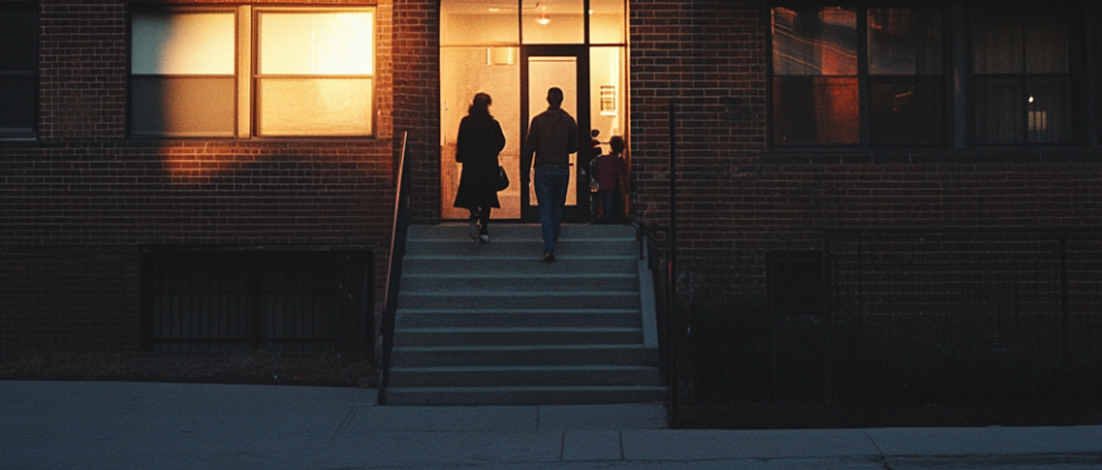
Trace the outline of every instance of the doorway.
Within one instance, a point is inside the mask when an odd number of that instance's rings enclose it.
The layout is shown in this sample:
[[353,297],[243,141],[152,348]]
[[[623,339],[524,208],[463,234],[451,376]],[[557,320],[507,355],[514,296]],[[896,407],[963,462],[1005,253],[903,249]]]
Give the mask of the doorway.
[[475,93],[484,92],[493,96],[491,112],[501,125],[506,137],[506,146],[499,156],[499,163],[508,171],[512,185],[497,195],[502,207],[493,211],[493,218],[529,222],[538,221],[538,208],[533,188],[521,186],[521,151],[531,118],[547,109],[546,94],[550,87],[561,87],[565,96],[563,107],[579,124],[579,153],[571,156],[571,178],[564,220],[573,224],[590,220],[588,166],[591,130],[597,130],[602,152],[608,152],[608,139],[614,135],[627,136],[626,42],[626,6],[624,0],[498,1],[441,0],[441,84],[441,219],[446,220],[466,220],[467,210],[452,207],[462,166],[455,162],[455,140],[459,124]]

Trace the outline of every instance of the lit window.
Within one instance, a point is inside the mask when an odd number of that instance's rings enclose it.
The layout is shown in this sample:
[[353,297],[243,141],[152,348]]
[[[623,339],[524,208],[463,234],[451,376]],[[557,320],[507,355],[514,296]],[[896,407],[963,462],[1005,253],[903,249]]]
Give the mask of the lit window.
[[131,134],[137,136],[367,136],[372,135],[374,126],[374,16],[371,10],[298,9],[241,7],[236,9],[193,9],[138,11],[133,14],[131,78]]
[[1072,112],[1068,25],[1072,23],[1067,14],[1056,10],[1011,10],[1000,8],[975,11],[972,24],[972,69],[974,76],[974,139],[977,144],[1012,144],[1035,143],[1059,144],[1072,142]]
[[37,37],[37,27],[36,4],[16,3],[14,4],[0,4],[0,138],[34,138],[34,133],[36,103]]

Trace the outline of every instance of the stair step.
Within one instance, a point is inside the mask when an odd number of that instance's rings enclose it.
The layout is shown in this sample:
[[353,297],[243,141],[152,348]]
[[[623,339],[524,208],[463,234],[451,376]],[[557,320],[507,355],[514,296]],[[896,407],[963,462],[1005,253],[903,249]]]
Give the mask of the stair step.
[[454,405],[555,405],[578,404],[645,403],[659,402],[665,399],[667,391],[664,387],[650,386],[531,386],[529,387],[389,387],[387,394],[387,403],[392,405],[423,406]]
[[657,367],[611,365],[555,366],[530,366],[405,367],[391,367],[390,383],[395,386],[546,386],[593,385],[597,386],[620,385],[658,385],[660,381]]
[[533,345],[624,344],[642,344],[642,328],[563,328],[401,328],[395,332],[394,346],[424,346]]
[[657,358],[652,354],[654,350],[649,350],[638,344],[626,344],[622,345],[572,345],[550,346],[539,345],[531,346],[520,345],[504,346],[471,346],[449,347],[430,346],[394,348],[392,366],[405,367],[457,366],[468,366],[472,364],[487,366],[543,365],[550,364],[575,365],[657,365]]
[[407,255],[404,259],[403,274],[430,274],[455,275],[467,273],[484,273],[491,272],[501,275],[514,275],[590,273],[636,273],[638,269],[638,260],[633,256],[580,256],[560,252],[556,257],[556,261],[551,263],[542,262],[540,249],[530,256],[490,256],[480,257]]
[[570,291],[566,292],[552,291],[543,292],[539,291],[488,292],[466,291],[461,293],[455,292],[403,292],[399,294],[398,309],[422,309],[443,306],[467,308],[504,309],[523,305],[529,308],[560,309],[638,309],[640,305],[639,293],[630,291]]
[[[473,257],[496,256],[512,256],[530,259],[535,256],[542,255],[543,245],[542,241],[537,239],[525,240],[501,240],[491,235],[491,243],[477,243],[465,238],[444,240],[431,239],[423,240],[408,240],[406,245],[407,253],[416,253],[422,256],[456,256]],[[557,250],[561,253],[582,256],[598,256],[613,255],[638,256],[639,250],[637,242],[633,239],[625,240],[580,239],[568,239],[559,241]]]
[[494,290],[515,291],[519,290],[536,291],[598,290],[621,291],[638,290],[638,275],[634,273],[561,273],[557,274],[537,273],[519,273],[509,274],[477,272],[463,273],[411,273],[402,276],[401,285],[403,292],[437,292],[451,290],[490,291]]
[[397,325],[403,328],[450,327],[568,327],[620,327],[639,328],[641,324],[638,311],[630,309],[577,309],[573,310],[553,309],[405,309],[398,312]]
[[[634,227],[623,225],[582,225],[566,224],[561,227],[560,241],[567,241],[575,239],[588,240],[636,240],[636,232]],[[407,240],[464,240],[468,239],[466,222],[443,223],[435,226],[421,225],[410,225],[407,236]],[[541,241],[541,232],[539,224],[523,224],[491,223],[490,232],[493,240],[520,240]]]
[[649,339],[653,335],[642,311],[650,304],[641,300],[646,291],[641,283],[639,248],[634,227],[571,225],[563,226],[556,263],[541,263],[542,242],[538,225],[492,224],[490,244],[469,241],[465,222],[435,226],[411,226],[406,241],[387,391],[383,398],[394,405],[569,404],[657,402],[665,398],[666,388],[661,385],[657,350]]

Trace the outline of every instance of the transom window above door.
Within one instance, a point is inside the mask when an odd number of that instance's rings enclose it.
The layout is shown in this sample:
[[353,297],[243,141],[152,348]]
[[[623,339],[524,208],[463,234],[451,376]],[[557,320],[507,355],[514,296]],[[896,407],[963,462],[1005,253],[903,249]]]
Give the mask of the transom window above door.
[[375,30],[373,9],[293,8],[242,7],[228,8],[134,10],[131,25],[131,63],[130,134],[139,137],[286,137],[293,136],[358,137],[374,135]]
[[441,46],[496,45],[505,46],[551,44],[625,44],[625,0],[447,0],[441,2]]

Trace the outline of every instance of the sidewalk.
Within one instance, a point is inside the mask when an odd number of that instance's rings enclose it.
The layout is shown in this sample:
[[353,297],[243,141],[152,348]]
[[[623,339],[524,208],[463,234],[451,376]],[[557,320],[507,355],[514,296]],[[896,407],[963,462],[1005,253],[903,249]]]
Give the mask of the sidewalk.
[[1102,426],[1015,428],[918,428],[752,431],[666,430],[663,405],[455,407],[376,407],[374,389],[102,382],[0,382],[0,468],[5,470],[68,469],[304,469],[599,469],[916,469],[925,468],[1102,469]]

